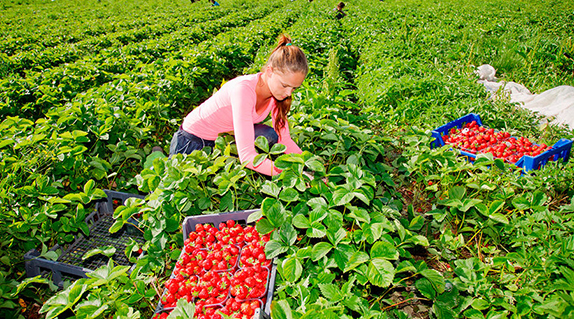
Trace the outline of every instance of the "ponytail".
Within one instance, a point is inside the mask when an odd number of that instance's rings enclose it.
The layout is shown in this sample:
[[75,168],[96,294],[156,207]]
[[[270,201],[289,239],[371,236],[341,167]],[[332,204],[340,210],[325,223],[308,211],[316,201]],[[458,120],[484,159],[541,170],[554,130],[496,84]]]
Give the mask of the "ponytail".
[[[278,44],[272,52],[264,68],[270,66],[275,70],[284,73],[288,72],[295,73],[301,73],[306,76],[308,72],[308,62],[306,56],[300,48],[292,44],[292,40],[287,36],[283,34],[280,37]],[[275,122],[274,129],[280,135],[280,130],[284,127],[287,120],[287,115],[291,107],[292,97],[289,97],[282,101],[276,100]]]

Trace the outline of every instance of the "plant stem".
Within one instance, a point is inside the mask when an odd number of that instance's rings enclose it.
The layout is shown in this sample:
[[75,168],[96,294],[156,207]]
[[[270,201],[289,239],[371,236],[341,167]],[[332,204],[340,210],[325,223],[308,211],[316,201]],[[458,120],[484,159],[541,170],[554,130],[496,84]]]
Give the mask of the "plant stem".
[[381,311],[385,311],[391,308],[396,307],[402,304],[412,301],[416,300],[420,300],[429,301],[429,299],[425,298],[413,297],[408,299],[407,299],[398,303],[388,306],[382,309],[381,310]]

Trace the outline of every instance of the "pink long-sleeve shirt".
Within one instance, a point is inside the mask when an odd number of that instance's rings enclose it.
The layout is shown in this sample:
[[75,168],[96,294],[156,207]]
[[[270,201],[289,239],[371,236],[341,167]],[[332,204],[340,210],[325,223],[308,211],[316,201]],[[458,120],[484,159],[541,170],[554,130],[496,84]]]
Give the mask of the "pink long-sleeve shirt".
[[[254,124],[262,122],[271,112],[273,127],[275,126],[276,104],[273,97],[261,115],[256,113],[256,93],[255,88],[262,73],[248,75],[240,76],[224,84],[215,94],[186,116],[182,125],[182,129],[205,140],[214,140],[222,133],[233,131],[234,133],[239,156],[241,163],[247,163],[247,167],[263,174],[270,175],[277,175],[282,171],[275,167],[273,161],[266,159],[258,166],[253,166],[253,161],[257,154],[254,143]],[[299,153],[303,152],[291,138],[287,121],[278,134],[279,138],[278,142],[286,146],[286,153]]]

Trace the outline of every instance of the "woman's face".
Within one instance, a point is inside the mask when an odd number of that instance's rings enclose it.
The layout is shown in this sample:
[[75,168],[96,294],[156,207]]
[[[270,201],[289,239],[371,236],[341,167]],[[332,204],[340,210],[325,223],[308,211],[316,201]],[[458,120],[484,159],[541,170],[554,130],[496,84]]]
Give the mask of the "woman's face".
[[300,87],[305,78],[305,74],[298,72],[281,72],[268,67],[266,71],[267,73],[268,83],[269,89],[272,95],[278,100],[282,101],[291,96],[294,90]]

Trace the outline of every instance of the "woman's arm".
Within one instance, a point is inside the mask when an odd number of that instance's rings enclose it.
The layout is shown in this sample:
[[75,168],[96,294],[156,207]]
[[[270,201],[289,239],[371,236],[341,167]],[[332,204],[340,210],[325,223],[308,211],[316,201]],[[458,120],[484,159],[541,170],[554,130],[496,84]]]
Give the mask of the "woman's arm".
[[282,171],[274,167],[273,161],[266,159],[258,166],[253,166],[253,160],[258,154],[255,148],[254,141],[254,127],[252,115],[253,109],[256,102],[256,98],[255,93],[249,87],[243,86],[237,86],[231,90],[230,94],[231,100],[234,132],[239,158],[241,163],[247,163],[246,167],[266,175],[277,175]]
[[[278,132],[279,138],[278,142],[286,146],[286,150],[285,152],[286,154],[295,153],[300,154],[303,152],[302,151],[299,147],[292,139],[290,135],[289,124],[287,120],[286,119],[284,127]],[[275,120],[274,112],[272,112],[272,117],[273,127],[275,123],[276,118]]]

